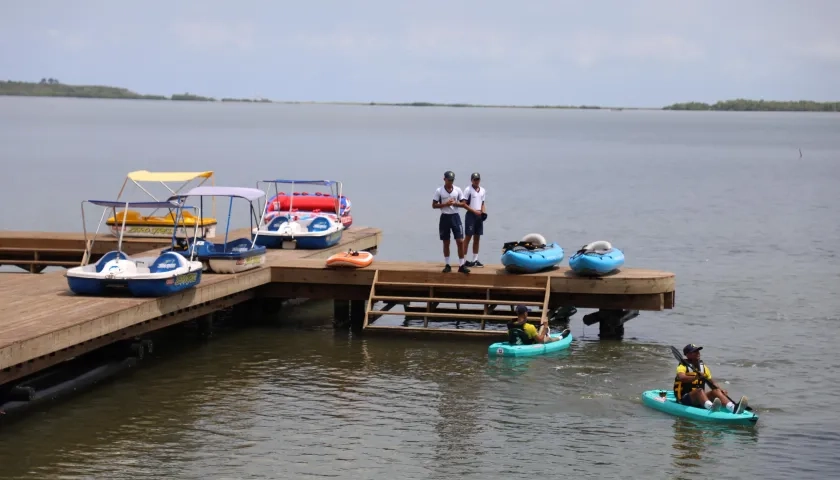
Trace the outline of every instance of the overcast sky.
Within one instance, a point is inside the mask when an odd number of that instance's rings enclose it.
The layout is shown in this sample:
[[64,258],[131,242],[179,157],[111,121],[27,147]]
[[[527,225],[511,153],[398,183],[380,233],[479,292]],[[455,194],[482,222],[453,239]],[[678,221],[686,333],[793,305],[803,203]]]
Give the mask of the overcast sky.
[[2,1],[0,20],[0,79],[31,80],[54,76],[64,83],[120,85],[142,93],[169,94],[185,92],[214,96],[265,97],[276,100],[355,101],[420,101],[507,104],[593,104],[609,106],[660,106],[679,101],[712,101],[733,98],[840,100],[840,0],[679,0],[521,1],[483,0],[303,0],[295,1],[137,0]]

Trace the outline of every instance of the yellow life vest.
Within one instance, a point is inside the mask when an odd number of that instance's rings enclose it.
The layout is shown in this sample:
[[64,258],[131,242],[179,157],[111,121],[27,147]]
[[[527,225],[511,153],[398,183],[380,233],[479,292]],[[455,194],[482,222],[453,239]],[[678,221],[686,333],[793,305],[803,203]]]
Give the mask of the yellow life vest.
[[[690,382],[682,382],[679,378],[679,373],[690,374],[687,369],[683,364],[679,364],[676,369],[676,373],[673,388],[674,394],[679,401],[685,393],[688,393],[696,389],[705,389],[706,381],[702,378],[696,375],[694,380]],[[703,373],[707,378],[711,379],[711,372],[705,365],[701,359],[699,365],[699,372]]]

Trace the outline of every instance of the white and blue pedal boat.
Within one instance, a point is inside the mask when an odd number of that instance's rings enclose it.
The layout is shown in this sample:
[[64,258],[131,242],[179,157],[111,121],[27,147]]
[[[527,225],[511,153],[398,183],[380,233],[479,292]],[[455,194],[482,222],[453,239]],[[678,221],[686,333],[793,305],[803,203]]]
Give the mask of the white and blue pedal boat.
[[620,249],[613,247],[611,243],[607,241],[596,241],[584,246],[573,255],[569,260],[570,268],[577,274],[583,276],[602,276],[613,272],[622,266],[625,260],[624,253]]
[[183,202],[189,197],[199,197],[200,205],[199,212],[203,211],[204,197],[228,197],[228,216],[223,243],[214,243],[208,238],[200,238],[192,242],[183,243],[164,251],[173,251],[186,256],[194,255],[204,265],[206,269],[214,273],[231,274],[242,272],[264,265],[266,260],[266,246],[256,245],[257,235],[253,239],[245,238],[238,238],[229,241],[229,237],[234,198],[246,199],[249,203],[251,228],[259,224],[258,213],[259,206],[255,206],[255,202],[265,196],[265,192],[256,188],[212,186],[198,186],[184,193],[172,196],[169,200]]
[[263,180],[257,184],[264,183],[274,185],[274,199],[280,195],[278,184],[292,184],[292,189],[288,210],[274,215],[268,215],[270,202],[265,203],[259,225],[252,230],[252,237],[257,245],[261,245],[273,249],[281,248],[292,249],[323,249],[331,247],[340,242],[345,228],[338,216],[326,212],[314,211],[294,211],[294,185],[319,185],[337,189],[334,195],[335,201],[335,212],[340,212],[341,182],[326,180],[290,180],[278,179],[274,180]]
[[[87,242],[87,231],[85,225],[84,204],[89,203],[106,208],[112,208],[115,215],[117,207],[127,210],[131,207],[139,209],[168,209],[176,211],[173,216],[175,227],[172,231],[172,245],[176,243],[176,234],[181,211],[194,208],[169,202],[139,202],[88,200],[82,202],[82,217],[86,248],[81,266],[69,268],[65,274],[69,288],[73,293],[81,295],[103,296],[115,293],[121,293],[139,297],[158,297],[170,295],[196,286],[201,282],[202,266],[200,261],[172,252],[164,252],[154,257],[132,257],[121,250],[126,228],[121,228],[116,250],[109,251],[93,264],[87,264],[94,246],[96,237],[102,224],[102,219],[92,240]],[[194,227],[194,236],[200,230]]]
[[560,245],[554,242],[548,244],[542,235],[534,233],[526,235],[518,242],[508,242],[504,244],[501,262],[507,271],[514,273],[535,273],[552,268],[559,264],[564,258],[564,250]]

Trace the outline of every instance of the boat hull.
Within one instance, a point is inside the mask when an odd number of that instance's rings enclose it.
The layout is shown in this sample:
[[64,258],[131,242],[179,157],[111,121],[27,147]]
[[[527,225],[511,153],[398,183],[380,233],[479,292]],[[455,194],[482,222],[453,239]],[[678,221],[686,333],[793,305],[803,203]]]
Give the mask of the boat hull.
[[227,274],[231,274],[238,273],[260,267],[266,263],[266,253],[241,258],[232,259],[230,258],[210,258],[206,260],[212,273]]
[[162,253],[159,257],[135,258],[113,251],[103,256],[96,264],[76,267],[67,270],[65,274],[69,288],[74,294],[83,295],[102,296],[116,294],[126,294],[138,297],[158,297],[170,295],[193,287],[201,283],[202,263],[197,261],[189,261],[180,255],[172,252]]
[[297,215],[292,217],[282,216],[275,217],[263,228],[252,230],[252,238],[256,244],[267,248],[322,249],[331,247],[339,243],[342,237],[344,228],[341,224],[324,215],[316,214],[303,216]]
[[224,244],[215,244],[205,239],[199,239],[192,245],[192,239],[188,239],[188,244],[184,247],[176,249],[171,248],[163,250],[163,252],[171,251],[188,258],[191,253],[212,273],[227,274],[240,273],[264,265],[266,260],[266,247],[257,245],[251,248],[251,240],[244,238],[239,238]]
[[[323,249],[331,247],[339,243],[342,237],[343,231],[339,230],[331,233],[327,233],[322,235],[287,235],[264,231],[260,231],[255,243],[270,249]],[[251,238],[254,238],[254,233]]]
[[569,266],[575,273],[584,276],[598,276],[605,275],[614,271],[623,266],[625,260],[623,252],[619,249],[614,247],[608,251],[603,253],[591,252],[583,253],[579,252],[575,253],[569,260]]
[[[171,238],[173,234],[174,225],[142,224],[126,224],[124,230],[124,236],[127,238]],[[197,236],[200,238],[216,237],[216,224],[199,225]],[[175,234],[176,238],[191,238],[195,235],[194,226],[183,227],[179,226]],[[119,237],[123,225],[109,223],[108,225],[113,236]]]
[[511,345],[506,341],[493,343],[488,348],[488,355],[492,357],[518,357],[535,356],[562,351],[568,349],[573,340],[573,336],[570,331],[565,337],[562,337],[563,332],[551,333],[549,337],[558,338],[562,340],[545,344],[519,345]]
[[507,271],[514,273],[534,273],[551,268],[559,264],[564,259],[564,250],[556,243],[552,243],[541,249],[528,250],[523,247],[519,247],[509,250],[502,254],[501,261]]
[[[650,390],[642,393],[641,398],[644,405],[650,408],[672,415],[693,420],[704,421],[733,425],[755,425],[758,420],[758,416],[753,412],[748,410],[740,414],[731,413],[725,408],[715,412],[707,409],[684,405],[677,402],[672,390]],[[665,396],[660,396],[660,392],[665,392]]]
[[198,268],[192,271],[166,278],[148,279],[107,279],[68,277],[68,286],[72,292],[79,295],[102,296],[114,294],[126,294],[137,297],[158,297],[170,295],[193,287],[199,284],[201,280],[202,270]]

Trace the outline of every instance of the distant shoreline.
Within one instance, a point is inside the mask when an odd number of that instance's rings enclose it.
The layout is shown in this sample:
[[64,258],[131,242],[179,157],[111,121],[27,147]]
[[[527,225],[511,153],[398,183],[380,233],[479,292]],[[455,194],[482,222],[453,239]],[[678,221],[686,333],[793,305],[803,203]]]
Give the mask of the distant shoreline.
[[716,111],[726,111],[801,112],[840,112],[840,102],[818,102],[805,100],[795,101],[774,101],[739,99],[721,101],[711,104],[700,102],[678,103],[663,107],[618,107],[583,105],[502,105],[424,102],[352,102],[330,101],[278,101],[262,98],[223,98],[219,100],[215,98],[186,93],[168,96],[140,94],[124,88],[93,85],[74,85],[62,84],[57,79],[45,79],[38,82],[0,81],[0,96],[25,96],[115,99],[130,99],[153,100],[250,103],[299,104],[365,106],[432,107],[467,108],[553,109],[586,110],[603,110],[616,111],[629,110]]

